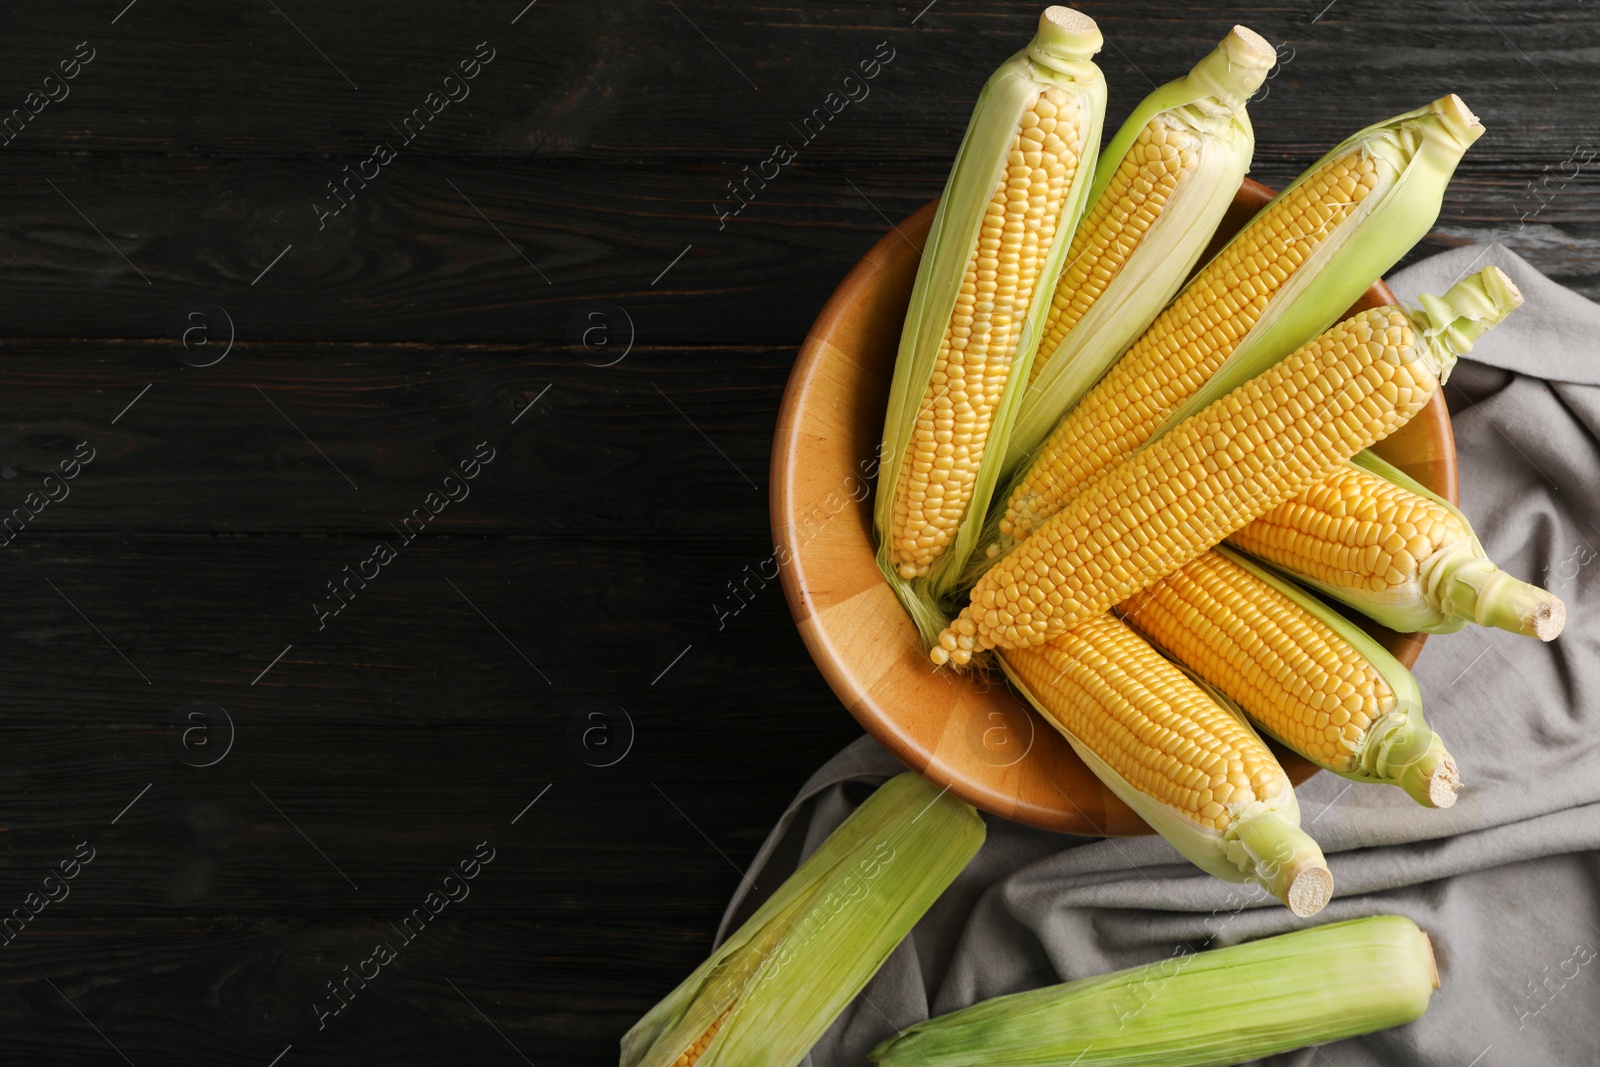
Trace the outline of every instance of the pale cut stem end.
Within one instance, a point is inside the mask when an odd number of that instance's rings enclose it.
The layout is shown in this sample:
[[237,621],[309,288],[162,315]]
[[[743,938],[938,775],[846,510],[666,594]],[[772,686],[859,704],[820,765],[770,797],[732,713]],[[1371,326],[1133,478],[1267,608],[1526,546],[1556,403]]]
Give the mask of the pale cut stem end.
[[1229,50],[1230,57],[1237,62],[1248,62],[1252,60],[1269,68],[1276,63],[1276,51],[1270,42],[1258,33],[1248,27],[1236,23],[1223,43]]
[[1081,11],[1062,5],[1052,5],[1041,14],[1040,31],[1057,31],[1067,34],[1079,34],[1098,33],[1098,26],[1094,19]]
[[1558,596],[1542,588],[1522,581],[1490,565],[1489,569],[1465,567],[1452,576],[1449,598],[1454,615],[1469,621],[1546,641],[1554,640],[1563,630],[1566,619],[1566,608]]
[[1070,7],[1056,5],[1047,8],[1041,15],[1035,37],[1030,44],[1030,51],[1037,50],[1055,59],[1085,61],[1090,59],[1103,48],[1103,38],[1096,22],[1090,16]]
[[1433,989],[1438,990],[1441,986],[1436,957],[1432,947],[1431,940],[1425,932],[1419,931],[1425,952]]
[[1278,812],[1268,811],[1245,818],[1234,827],[1234,832],[1247,853],[1250,864],[1244,868],[1246,873],[1300,917],[1308,917],[1322,910],[1332,897],[1333,879],[1321,849],[1309,835]]
[[1227,107],[1236,111],[1244,107],[1248,99],[1260,86],[1278,58],[1273,46],[1256,32],[1242,25],[1236,25],[1214,50],[1196,63],[1189,73],[1190,82],[1198,84]]
[[1563,601],[1551,594],[1548,600],[1538,605],[1529,615],[1525,616],[1523,632],[1542,641],[1553,641],[1563,630],[1566,619],[1566,610]]
[[1399,787],[1420,804],[1432,808],[1447,808],[1455,804],[1460,777],[1457,765],[1436,733],[1403,712],[1396,712],[1393,719],[1378,721],[1373,730],[1385,731],[1385,724],[1399,720],[1393,729],[1379,734],[1376,772]]
[[1438,758],[1412,764],[1404,768],[1395,783],[1423,806],[1442,809],[1453,806],[1457,799],[1457,793],[1460,787],[1460,775],[1454,760],[1438,746]]
[[1429,797],[1435,807],[1442,808],[1452,807],[1457,798],[1457,793],[1460,787],[1460,777],[1459,772],[1453,760],[1447,756],[1444,762],[1428,779]]
[[1291,912],[1300,917],[1313,916],[1322,910],[1331,899],[1333,887],[1333,879],[1330,871],[1324,866],[1307,865],[1295,874],[1284,899]]
[[1445,127],[1465,148],[1475,142],[1485,132],[1485,128],[1477,117],[1457,94],[1452,93],[1435,101],[1430,105],[1430,109],[1441,118]]

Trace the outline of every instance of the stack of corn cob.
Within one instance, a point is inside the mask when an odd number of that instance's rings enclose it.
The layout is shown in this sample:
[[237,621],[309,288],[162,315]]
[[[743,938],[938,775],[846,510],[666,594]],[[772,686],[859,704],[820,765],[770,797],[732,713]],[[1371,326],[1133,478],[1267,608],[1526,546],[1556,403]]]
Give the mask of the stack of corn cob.
[[[1052,6],[1028,46],[998,69],[980,95],[925,248],[904,326],[884,431],[884,473],[874,506],[880,568],[922,634],[934,665],[968,668],[990,657],[1106,784],[1198,867],[1230,881],[1255,882],[1304,917],[1328,903],[1334,883],[1320,848],[1301,828],[1293,788],[1257,729],[1319,766],[1354,781],[1394,784],[1427,808],[1454,804],[1462,776],[1425,717],[1413,675],[1329,599],[1397,632],[1449,633],[1473,622],[1551,641],[1565,622],[1560,600],[1497,569],[1459,510],[1366,450],[1422,410],[1472,343],[1522,302],[1508,277],[1491,267],[1411,309],[1392,305],[1338,318],[1432,226],[1458,160],[1484,129],[1456,95],[1359,131],[1295,180],[1190,277],[1250,163],[1254,140],[1245,105],[1277,58],[1259,35],[1238,26],[1185,76],[1151,93],[1100,152],[1105,83],[1092,58],[1103,42],[1091,18]],[[992,1001],[910,1029],[871,1053],[882,1064],[1227,1064],[1413,1020],[1439,985],[1427,936],[1401,917],[1372,917],[1188,957],[1170,974],[1155,965]],[[703,1067],[731,1063],[792,1067],[977,849],[983,828],[972,809],[907,774],[883,787],[709,960],[624,1038],[623,1067]]]
[[[1035,152],[1051,85],[1021,94],[1031,103],[996,113],[992,81],[969,132],[942,202],[907,315],[885,431],[885,465],[876,506],[881,568],[920,629],[934,664],[963,668],[990,657],[1117,794],[1198,866],[1228,880],[1257,882],[1304,916],[1322,908],[1333,882],[1317,844],[1300,829],[1292,786],[1258,730],[1337,775],[1399,786],[1424,806],[1447,807],[1457,798],[1461,770],[1423,717],[1420,689],[1406,668],[1327,600],[1337,601],[1397,631],[1447,632],[1473,622],[1551,640],[1565,621],[1560,600],[1497,569],[1458,510],[1365,451],[1421,411],[1474,340],[1522,302],[1510,280],[1491,267],[1413,309],[1386,306],[1335,321],[1432,226],[1457,163],[1484,128],[1457,95],[1359,131],[1305,171],[1188,278],[1250,162],[1254,139],[1244,105],[1276,58],[1261,37],[1238,26],[1186,76],[1152,93],[1110,141],[1084,197],[1049,198],[1032,175],[1058,157]],[[1018,64],[1042,81],[1068,70],[1082,83],[1099,35],[1082,15],[1051,8],[1035,42],[995,77],[1014,80]],[[1093,156],[1094,98],[1076,110],[1076,184]],[[1069,25],[1073,62],[1039,66],[1040,40],[1064,41]]]

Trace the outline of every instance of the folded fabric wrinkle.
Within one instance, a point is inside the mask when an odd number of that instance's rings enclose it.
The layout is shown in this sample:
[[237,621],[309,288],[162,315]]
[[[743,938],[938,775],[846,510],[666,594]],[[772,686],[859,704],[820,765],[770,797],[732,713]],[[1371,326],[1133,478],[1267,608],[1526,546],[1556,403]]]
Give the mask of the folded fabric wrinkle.
[[[1526,306],[1461,360],[1446,390],[1460,458],[1462,506],[1493,558],[1530,581],[1558,582],[1572,622],[1559,640],[1542,646],[1510,633],[1474,629],[1429,640],[1416,669],[1430,717],[1449,737],[1467,786],[1455,808],[1427,811],[1399,792],[1319,774],[1297,789],[1305,819],[1327,855],[1339,891],[1317,923],[1385,913],[1410,916],[1437,947],[1443,990],[1420,1020],[1397,1030],[1336,1042],[1271,1061],[1301,1067],[1362,1067],[1400,1063],[1437,1067],[1471,1064],[1491,1046],[1520,1065],[1600,1063],[1600,981],[1587,966],[1600,943],[1589,917],[1600,905],[1600,774],[1600,656],[1593,655],[1600,629],[1600,427],[1600,306],[1550,280],[1502,245],[1475,245],[1434,256],[1387,280],[1402,301],[1442,289],[1487,264],[1503,268],[1526,296]],[[899,948],[809,1055],[807,1067],[852,1066],[898,1029],[991,997],[1289,931],[1306,924],[1264,895],[1241,901],[1238,888],[1197,871],[1158,837],[1103,840],[1060,835],[987,816],[987,843],[926,920]],[[883,748],[864,736],[818,770],[783,816],[749,868],[752,882],[775,886],[851,812],[858,783],[877,784],[903,769]],[[741,884],[718,934],[726,937],[761,901]]]

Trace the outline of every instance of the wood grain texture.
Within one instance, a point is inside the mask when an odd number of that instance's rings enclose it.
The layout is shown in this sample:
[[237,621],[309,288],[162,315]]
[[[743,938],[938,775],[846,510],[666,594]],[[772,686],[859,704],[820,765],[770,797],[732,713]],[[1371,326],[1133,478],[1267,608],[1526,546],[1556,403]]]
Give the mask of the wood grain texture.
[[[7,618],[0,653],[1,890],[14,904],[85,836],[102,849],[66,899],[6,950],[0,1059],[83,1066],[123,1062],[61,993],[135,1063],[269,1065],[358,1063],[614,1063],[620,1033],[706,954],[723,906],[775,818],[813,770],[860,731],[812,664],[776,585],[766,501],[773,429],[788,367],[838,279],[897,221],[938,194],[979,85],[1028,32],[1040,5],[982,0],[556,4],[506,0],[357,7],[115,0],[106,6],[22,5],[6,12],[2,118],[85,40],[96,56],[0,153],[0,507],[14,507],[83,439],[97,457],[0,557]],[[1090,1],[1108,39],[1109,124],[1242,21],[1293,53],[1252,111],[1260,143],[1253,176],[1279,186],[1356,127],[1459,89],[1490,128],[1466,159],[1421,255],[1470,240],[1501,239],[1558,280],[1600,296],[1600,219],[1593,168],[1562,163],[1599,139],[1585,92],[1600,22],[1581,5],[1542,0],[1326,6]],[[309,1005],[324,983],[446,863],[491,834],[501,852],[468,901],[324,1032]],[[310,599],[485,439],[499,458],[321,632]],[[497,57],[321,229],[314,204],[483,40]],[[627,710],[636,747],[615,767],[587,766],[567,741],[568,721],[597,702]],[[179,740],[197,706],[229,709],[237,747],[214,768],[187,767]],[[813,138],[795,130],[885,40],[895,58]],[[791,137],[798,159],[724,224],[728,186]],[[252,788],[253,781],[362,887],[356,893]],[[216,307],[231,317],[236,348],[210,368],[224,333]],[[513,828],[508,821],[548,783],[552,790]]]
[[[7,694],[4,728],[39,728],[63,720],[62,704],[86,730],[150,728],[148,745],[169,745],[168,719],[195,703],[224,705],[236,718],[286,727],[336,723],[367,729],[426,723],[566,727],[566,711],[589,699],[613,700],[637,718],[703,704],[687,721],[667,720],[671,734],[744,717],[782,735],[846,722],[811,667],[774,581],[763,587],[754,576],[773,551],[759,540],[675,540],[638,545],[548,538],[425,536],[405,547],[391,534],[399,554],[338,613],[321,618],[314,606],[336,604],[325,584],[370,555],[375,537],[79,537],[15,548],[3,587],[12,623],[0,662],[0,690]],[[790,760],[793,753],[729,735],[750,758]],[[765,657],[765,671],[742,671],[741,664]],[[262,678],[256,679],[290,643],[295,647]],[[802,715],[822,702],[829,718]],[[846,735],[833,730],[818,750]]]
[[[673,932],[686,921],[714,922],[715,915],[643,917],[581,911],[574,902],[534,919],[500,912],[515,890],[493,886],[493,864],[480,875],[474,895],[445,911],[363,989],[319,1030],[315,1006],[335,1003],[325,983],[345,979],[344,967],[356,968],[384,935],[396,943],[389,912],[345,919],[128,917],[57,923],[67,929],[9,947],[3,1020],[7,1051],[20,1062],[85,1065],[128,1062],[190,1065],[267,1064],[292,1044],[286,1063],[457,1063],[490,1066],[615,1061],[614,1040],[661,995],[657,969],[690,970],[705,951]],[[411,887],[419,902],[429,885],[423,880]]]
[[[198,298],[227,307],[248,339],[543,342],[565,338],[582,303],[622,305],[651,343],[796,343],[833,284],[886,226],[937,194],[983,74],[1025,35],[1034,5],[940,1],[915,23],[909,6],[864,2],[813,6],[697,4],[683,11],[645,4],[534,7],[512,28],[520,4],[471,4],[456,14],[461,37],[422,30],[440,17],[430,8],[400,6],[390,21],[289,12],[362,87],[358,93],[271,9],[222,15],[202,4],[136,7],[102,35],[90,18],[21,11],[3,52],[16,72],[14,106],[86,36],[97,58],[4,148],[8,181],[0,192],[0,274],[12,336],[160,337],[177,307]],[[1600,142],[1581,103],[1585,56],[1600,43],[1600,22],[1558,2],[1479,5],[1485,17],[1461,17],[1458,4],[1426,3],[1314,11],[1256,4],[1203,15],[1187,4],[1088,5],[1112,42],[1099,59],[1112,84],[1109,129],[1151,84],[1178,75],[1236,20],[1252,25],[1280,46],[1285,62],[1251,110],[1259,141],[1254,176],[1279,187],[1353,129],[1459,88],[1490,129],[1467,155],[1425,252],[1469,240],[1500,239],[1579,292],[1600,296],[1600,223],[1594,166],[1571,161]],[[504,44],[461,105],[449,105],[324,227],[315,205],[336,203],[326,191],[483,36]],[[758,165],[885,39],[897,50],[861,101],[845,105],[773,180],[745,187],[753,202],[725,222],[718,215],[740,205],[727,186]],[[698,26],[763,88],[752,90],[694,27]],[[691,244],[668,289],[651,281]],[[93,229],[97,226],[149,279],[149,285]],[[249,284],[283,249],[293,248],[256,286]]]
[[205,361],[213,350],[164,340],[95,343],[32,341],[9,342],[0,370],[0,519],[85,441],[98,453],[59,504],[50,504],[16,541],[17,546],[50,534],[154,529],[163,531],[381,533],[398,523],[485,441],[497,454],[462,502],[446,506],[427,526],[432,533],[650,537],[765,536],[761,515],[773,421],[794,349],[764,346],[693,348],[637,344],[618,363],[609,348],[572,345],[237,344],[224,360],[210,367],[185,366],[184,359]]
[[[242,341],[313,340],[576,345],[592,325],[651,345],[796,345],[835,284],[884,231],[940,193],[946,163],[797,169],[721,228],[711,198],[725,181],[719,169],[696,164],[667,172],[583,163],[524,164],[401,159],[321,232],[311,205],[329,170],[305,160],[131,158],[113,169],[97,158],[19,156],[7,161],[8,182],[0,188],[0,285],[12,298],[6,309],[11,337],[149,339],[180,335],[186,308],[215,304],[227,310]],[[1600,297],[1600,207],[1592,168],[1538,201],[1527,190],[1545,164],[1489,178],[1468,157],[1444,204],[1439,229],[1410,259],[1474,240],[1500,240],[1564,284]],[[1309,155],[1287,166],[1258,157],[1254,176],[1281,185],[1316,158]],[[74,209],[74,205],[132,260],[137,272]],[[1568,150],[1550,158],[1551,174]]]
[[[107,174],[102,161],[82,160],[80,173],[58,159],[23,156],[8,161],[9,183],[0,193],[0,284],[16,297],[8,312],[14,336],[161,338],[186,322],[178,311],[200,302],[225,308],[241,340],[578,343],[593,324],[587,312],[620,306],[632,324],[626,332],[644,344],[750,344],[750,323],[776,343],[795,344],[837,275],[878,237],[885,224],[873,206],[883,194],[880,183],[857,178],[870,203],[840,175],[792,182],[720,229],[710,198],[722,181],[705,167],[667,177],[640,169],[558,164],[537,169],[498,160],[467,167],[435,160],[400,160],[322,226],[314,207],[332,172],[321,162],[248,159],[153,161],[139,157]],[[930,171],[923,184],[930,196],[940,180]]]
[[[484,878],[468,886],[498,900],[490,916],[583,918],[583,899],[615,892],[614,883],[647,866],[686,891],[651,905],[642,887],[636,898],[609,902],[630,927],[674,916],[720,914],[719,892],[730,892],[741,876],[707,839],[753,848],[781,810],[737,811],[718,804],[660,746],[671,729],[665,714],[641,705],[631,709],[639,731],[637,752],[612,769],[583,766],[566,748],[564,716],[546,714],[529,723],[388,724],[380,731],[361,723],[283,724],[269,714],[235,714],[239,732],[234,752],[212,768],[181,765],[159,727],[10,728],[7,743],[28,746],[32,765],[8,768],[6,789],[27,791],[7,822],[6,914],[85,840],[94,850],[64,900],[45,908],[7,948],[9,953],[44,939],[71,917],[204,916],[317,917],[342,921],[371,914],[401,917],[484,840],[497,850]],[[701,766],[731,789],[755,790],[763,775],[807,773],[784,755],[759,767],[711,752]],[[688,731],[710,741],[725,723],[714,717]],[[314,769],[307,766],[306,752],[322,756]]]
[[[704,0],[674,6],[634,1],[583,5],[544,3],[525,11],[526,0],[390,7],[382,18],[305,4],[225,7],[185,0],[133,8],[113,26],[103,12],[20,8],[8,15],[5,47],[16,103],[85,38],[98,50],[62,102],[49,105],[5,151],[312,156],[359,158],[484,40],[497,56],[409,147],[417,154],[518,159],[598,159],[613,163],[711,161],[740,165],[762,159],[832,92],[887,40],[895,56],[805,147],[804,160],[861,162],[880,152],[941,165],[954,150],[983,77],[1027,40],[1041,6],[1017,0],[763,2]],[[1109,44],[1098,58],[1112,90],[1107,119],[1118,123],[1153,85],[1179,76],[1238,21],[1281,46],[1285,62],[1251,112],[1261,141],[1272,153],[1313,159],[1355,128],[1458,89],[1494,132],[1473,153],[1492,163],[1560,157],[1584,132],[1577,92],[1587,81],[1600,26],[1582,6],[1555,0],[1485,0],[1474,9],[1446,0],[1387,5],[1252,2],[1211,9],[1180,0],[1090,0],[1078,6],[1097,20]]]

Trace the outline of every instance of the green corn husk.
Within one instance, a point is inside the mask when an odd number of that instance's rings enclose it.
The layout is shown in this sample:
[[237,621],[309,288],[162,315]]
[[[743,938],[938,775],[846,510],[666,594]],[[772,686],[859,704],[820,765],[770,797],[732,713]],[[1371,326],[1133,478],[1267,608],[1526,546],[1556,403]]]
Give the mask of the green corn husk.
[[1301,749],[1240,706],[1231,693],[1212,691],[1247,716],[1259,729],[1329,772],[1356,782],[1397,785],[1423,806],[1439,808],[1453,806],[1460,783],[1458,767],[1424,717],[1420,687],[1412,673],[1370,635],[1324,602],[1232,548],[1217,546],[1215,551],[1287,597],[1336,632],[1383,678],[1394,694],[1394,702],[1367,731],[1354,755],[1356,768],[1342,770]]
[[1419,577],[1406,585],[1383,591],[1346,587],[1325,583],[1272,562],[1264,564],[1358,611],[1396,632],[1452,633],[1472,623],[1550,641],[1559,635],[1567,618],[1564,603],[1555,594],[1502,572],[1488,557],[1465,515],[1460,510],[1370,451],[1363,451],[1347,462],[1432,501],[1454,514],[1470,535],[1469,540],[1445,545],[1419,564]]
[[1485,130],[1458,95],[1450,94],[1424,107],[1364,129],[1335,148],[1278,196],[1282,197],[1326,163],[1358,147],[1386,163],[1379,184],[1296,273],[1272,305],[1204,386],[1170,416],[1157,436],[1322,333],[1432,228],[1442,205],[1443,194],[1464,152]]
[[1421,1017],[1439,983],[1429,939],[1410,919],[1376,915],[1192,954],[1096,977],[997,998],[913,1027],[875,1048],[870,1059],[887,1067],[1224,1067],[1295,1049],[1402,1025]]
[[1034,358],[1041,367],[1024,395],[1007,446],[1002,478],[1031,455],[1059,420],[1146,328],[1179,290],[1205,249],[1250,167],[1255,140],[1245,106],[1277,59],[1273,47],[1247,27],[1238,26],[1186,75],[1155,90],[1137,107],[1099,157],[1084,219],[1092,218],[1112,180],[1144,129],[1157,124],[1195,138],[1199,160],[1194,170],[1175,186],[1156,217],[1105,289],[1053,351],[1039,351]]
[[937,789],[915,774],[905,773],[887,782],[854,812],[747,922],[622,1038],[620,1067],[670,1067],[715,1027],[715,1035],[699,1057],[697,1067],[794,1067],[864,986],[900,941],[977,852],[985,836],[985,825],[971,806]]
[[[940,202],[920,263],[902,333],[884,427],[882,473],[875,500],[874,522],[879,542],[879,568],[930,645],[945,623],[940,601],[952,591],[980,528],[999,475],[1006,440],[1026,383],[1029,367],[1073,231],[1086,206],[1099,148],[1106,96],[1104,76],[1091,59],[1103,42],[1091,19],[1069,9],[1053,7],[1041,16],[1038,31],[1028,46],[1001,65],[983,86]],[[891,558],[889,540],[897,478],[989,199],[1006,163],[1020,119],[1047,86],[1077,96],[1084,121],[1081,153],[1026,314],[1005,387],[991,424],[977,481],[956,537],[926,576],[902,579]]]

